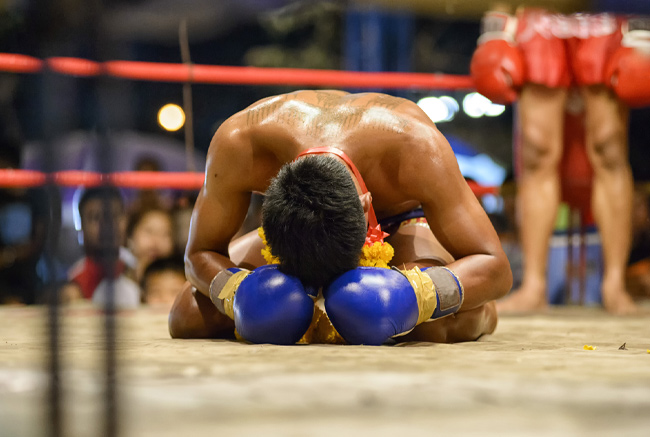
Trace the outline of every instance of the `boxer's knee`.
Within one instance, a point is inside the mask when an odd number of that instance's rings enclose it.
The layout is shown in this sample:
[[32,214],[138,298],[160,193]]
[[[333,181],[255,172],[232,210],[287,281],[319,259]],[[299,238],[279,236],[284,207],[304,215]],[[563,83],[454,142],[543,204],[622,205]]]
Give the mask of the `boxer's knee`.
[[391,264],[400,268],[404,268],[408,269],[417,266],[421,268],[446,265],[454,261],[453,257],[442,245],[433,234],[427,224],[423,223],[415,224],[411,224],[403,225],[388,238],[387,242],[392,245],[395,251]]
[[195,290],[189,282],[186,282],[182,290],[177,296],[175,301],[170,311],[168,321],[169,331],[172,338],[232,338],[234,335],[234,322],[224,315],[220,313],[208,298]]

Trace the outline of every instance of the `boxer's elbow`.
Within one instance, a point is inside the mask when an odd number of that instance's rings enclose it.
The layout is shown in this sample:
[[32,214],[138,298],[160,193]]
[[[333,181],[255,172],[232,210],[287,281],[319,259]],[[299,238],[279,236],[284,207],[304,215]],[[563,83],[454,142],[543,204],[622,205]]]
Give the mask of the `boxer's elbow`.
[[492,271],[493,281],[494,286],[493,289],[494,294],[493,298],[494,300],[502,298],[511,290],[513,282],[513,276],[510,264],[505,254],[502,252],[494,256],[494,263]]

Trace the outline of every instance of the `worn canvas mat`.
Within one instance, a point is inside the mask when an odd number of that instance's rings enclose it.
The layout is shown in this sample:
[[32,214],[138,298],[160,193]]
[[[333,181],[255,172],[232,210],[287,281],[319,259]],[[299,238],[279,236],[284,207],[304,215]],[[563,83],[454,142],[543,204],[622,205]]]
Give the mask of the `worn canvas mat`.
[[[455,434],[460,435],[493,435],[650,436],[650,319],[646,317],[623,318],[611,316],[597,308],[555,308],[542,316],[502,317],[495,333],[476,342],[453,344],[411,343],[406,345],[374,347],[315,345],[288,346],[254,345],[218,340],[172,340],[167,333],[167,313],[149,307],[117,315],[119,435],[127,436],[390,436]],[[47,403],[48,367],[47,309],[42,307],[0,308],[0,436],[43,436],[49,431]],[[61,348],[65,435],[80,436],[103,435],[104,426],[105,349],[103,313],[86,305],[62,310]]]

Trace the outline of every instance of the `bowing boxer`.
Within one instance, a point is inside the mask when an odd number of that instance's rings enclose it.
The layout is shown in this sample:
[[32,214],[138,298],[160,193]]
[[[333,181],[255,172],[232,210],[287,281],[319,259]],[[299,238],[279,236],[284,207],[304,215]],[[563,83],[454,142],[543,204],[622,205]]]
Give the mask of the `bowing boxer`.
[[[494,302],[511,288],[512,277],[508,262],[489,219],[462,176],[448,142],[424,112],[412,101],[376,93],[353,94],[330,91],[299,91],[263,99],[229,118],[217,129],[208,151],[205,181],[194,207],[185,257],[187,283],[171,310],[169,320],[170,334],[175,338],[233,337],[256,343],[322,342],[368,344],[412,340],[444,342],[470,341],[494,331],[497,321]],[[264,193],[261,228],[231,241],[242,225],[253,192]]]
[[627,135],[628,107],[650,105],[650,82],[647,75],[650,70],[650,19],[617,16],[610,14],[577,14],[566,16],[532,8],[524,8],[513,15],[500,11],[491,11],[483,17],[483,31],[472,59],[471,70],[478,91],[494,101],[506,104],[518,100],[517,106],[521,140],[516,154],[519,158],[518,193],[519,223],[524,263],[522,286],[496,305],[501,312],[528,312],[546,309],[546,275],[549,238],[553,230],[560,199],[561,176],[558,169],[565,137],[565,109],[571,87],[577,89],[585,105],[585,139],[587,155],[593,169],[591,209],[601,237],[604,260],[602,299],[605,309],[614,314],[628,314],[638,312],[625,287],[625,268],[630,246],[631,209],[633,192],[633,181],[628,156]]

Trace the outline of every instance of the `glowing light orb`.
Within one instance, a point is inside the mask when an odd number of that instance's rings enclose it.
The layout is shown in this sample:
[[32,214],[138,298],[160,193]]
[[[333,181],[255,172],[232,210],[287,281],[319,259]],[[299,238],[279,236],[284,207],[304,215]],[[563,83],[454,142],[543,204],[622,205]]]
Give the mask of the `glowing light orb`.
[[176,131],[180,129],[184,125],[185,121],[185,114],[182,108],[175,104],[165,104],[158,112],[158,122],[162,128],[168,131]]

